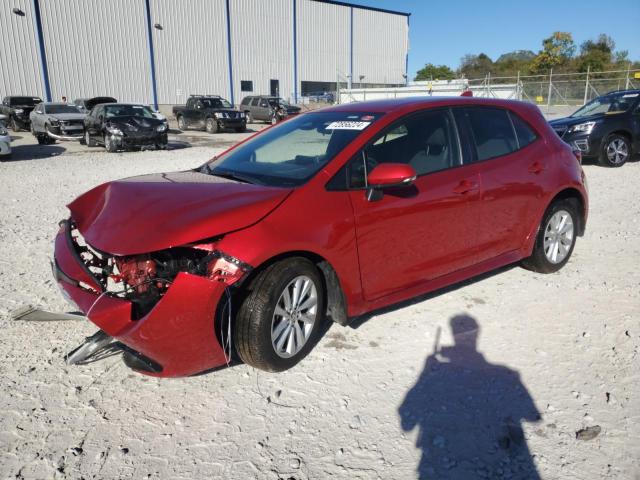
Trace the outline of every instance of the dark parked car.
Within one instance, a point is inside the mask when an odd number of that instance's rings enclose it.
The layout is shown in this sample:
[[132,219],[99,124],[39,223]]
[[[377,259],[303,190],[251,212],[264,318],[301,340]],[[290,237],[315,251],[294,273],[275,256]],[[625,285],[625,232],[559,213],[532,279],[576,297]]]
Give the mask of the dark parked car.
[[295,115],[299,113],[301,109],[288,103],[287,101],[279,97],[269,96],[248,96],[243,99],[240,107],[245,113],[247,117],[247,124],[257,120],[263,121],[275,124],[289,116]]
[[226,100],[218,96],[200,95],[191,95],[185,106],[177,106],[173,107],[173,112],[178,124],[178,128],[183,131],[192,127],[204,129],[209,133],[218,133],[225,129],[232,129],[238,132],[242,132],[246,130],[246,119],[244,113],[234,109],[232,105]]
[[640,152],[640,90],[625,90],[612,92],[597,98],[586,104],[568,117],[550,121],[551,126],[562,139],[581,152],[584,157],[596,157],[602,165],[612,167],[620,167],[630,159],[633,154]]
[[30,115],[31,123],[31,131],[38,141],[39,144],[53,143],[57,140],[81,140],[84,135],[84,121],[86,114],[81,112],[76,106],[64,103],[58,103],[44,102],[37,105]]
[[96,105],[85,119],[85,130],[84,141],[87,146],[104,145],[108,152],[133,148],[147,148],[166,149],[168,140],[167,136],[168,126],[166,121],[157,119],[154,113],[148,106],[136,104],[107,103]]
[[37,104],[41,103],[43,101],[39,97],[31,96],[8,96],[4,98],[0,107],[0,114],[4,114],[7,118],[7,123],[10,128],[16,132],[22,130],[29,130],[30,126],[30,114]]
[[89,114],[96,105],[104,103],[117,103],[117,99],[111,97],[103,96],[104,97],[83,98],[75,99],[73,103],[84,113]]
[[300,115],[261,132],[200,167],[187,171],[139,176],[101,184],[69,204],[70,218],[62,221],[55,242],[54,272],[59,286],[101,330],[66,358],[69,363],[81,362],[101,347],[123,351],[125,362],[137,370],[157,377],[189,375],[228,364],[234,350],[246,364],[273,372],[291,368],[313,348],[327,319],[346,326],[350,319],[516,262],[540,273],[558,272],[569,260],[578,237],[584,234],[588,211],[588,198],[579,157],[554,133],[535,105],[495,99],[430,97],[350,103]]

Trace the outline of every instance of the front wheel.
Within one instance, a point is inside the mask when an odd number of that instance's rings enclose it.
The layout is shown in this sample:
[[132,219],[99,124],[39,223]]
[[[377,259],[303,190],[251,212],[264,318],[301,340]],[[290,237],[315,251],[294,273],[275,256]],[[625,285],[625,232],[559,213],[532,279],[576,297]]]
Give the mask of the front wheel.
[[629,140],[624,136],[616,134],[611,134],[604,143],[599,160],[602,165],[609,167],[620,167],[626,163],[630,156],[631,150],[631,146]]
[[317,269],[313,263],[301,256],[276,262],[258,274],[249,287],[249,293],[243,302],[236,317],[235,332],[235,344],[237,352],[242,360],[253,367],[272,372],[283,371],[291,368],[303,359],[315,345],[324,318],[325,296],[323,282]]
[[84,137],[85,145],[89,147],[93,147],[96,146],[96,142],[95,141],[91,136],[88,130],[85,130]]
[[217,121],[213,118],[208,118],[205,123],[205,129],[207,133],[219,133],[220,131],[220,127]]
[[524,267],[540,273],[552,273],[561,269],[568,261],[573,251],[575,245],[579,221],[577,208],[574,200],[567,199],[554,202],[546,211],[538,231],[532,255],[522,262]]
[[108,134],[105,134],[104,141],[105,147],[108,152],[112,153],[117,151],[117,147],[113,139],[112,135]]

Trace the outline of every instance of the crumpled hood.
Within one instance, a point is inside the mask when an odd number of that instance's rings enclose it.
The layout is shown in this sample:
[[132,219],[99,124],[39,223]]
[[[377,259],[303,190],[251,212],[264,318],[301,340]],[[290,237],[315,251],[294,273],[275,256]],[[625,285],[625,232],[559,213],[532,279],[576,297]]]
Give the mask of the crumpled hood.
[[117,116],[106,119],[105,124],[109,124],[117,127],[125,131],[134,132],[155,130],[156,127],[167,122],[156,118],[150,118],[138,116]]
[[87,243],[99,250],[115,255],[132,255],[161,250],[205,239],[247,227],[259,221],[276,208],[291,193],[290,189],[278,188],[242,183],[193,171],[160,174],[152,174],[105,183],[85,193],[68,205],[73,219]]

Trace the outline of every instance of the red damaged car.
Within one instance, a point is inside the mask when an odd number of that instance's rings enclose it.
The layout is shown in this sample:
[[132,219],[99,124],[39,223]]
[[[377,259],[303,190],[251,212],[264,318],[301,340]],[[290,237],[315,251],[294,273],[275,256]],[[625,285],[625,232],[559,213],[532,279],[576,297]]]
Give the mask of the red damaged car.
[[69,204],[70,218],[62,222],[55,243],[54,275],[65,293],[100,330],[66,358],[76,364],[109,349],[122,351],[125,363],[137,371],[158,376],[184,376],[224,366],[236,356],[249,365],[271,371],[287,370],[301,360],[316,343],[326,318],[343,325],[358,316],[517,261],[537,272],[556,272],[569,260],[577,238],[584,234],[588,208],[586,184],[579,156],[555,134],[535,106],[519,102],[458,97],[387,100],[342,105],[298,116],[256,135],[195,170],[135,177],[99,185]]

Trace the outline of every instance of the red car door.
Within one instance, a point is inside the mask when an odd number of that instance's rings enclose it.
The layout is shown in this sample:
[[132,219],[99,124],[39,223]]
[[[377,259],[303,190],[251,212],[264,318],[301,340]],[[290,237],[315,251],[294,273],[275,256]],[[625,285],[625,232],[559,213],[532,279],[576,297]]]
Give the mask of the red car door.
[[475,262],[476,233],[479,215],[480,182],[476,165],[463,165],[454,119],[448,108],[414,114],[396,123],[373,140],[351,163],[350,177],[352,186],[358,187],[364,178],[363,171],[370,171],[378,164],[388,162],[409,163],[419,176],[411,186],[385,190],[381,199],[369,201],[364,189],[353,189],[349,192],[354,211],[361,277],[365,299],[371,300],[469,266]]
[[522,248],[525,239],[533,222],[532,216],[539,204],[539,200],[544,194],[541,179],[548,170],[546,163],[548,154],[544,141],[538,140],[535,133],[521,118],[504,109],[493,107],[470,107],[455,111],[458,124],[462,124],[461,114],[465,115],[467,124],[475,141],[477,163],[479,170],[482,187],[481,206],[481,226],[478,230],[478,261],[487,260]]

